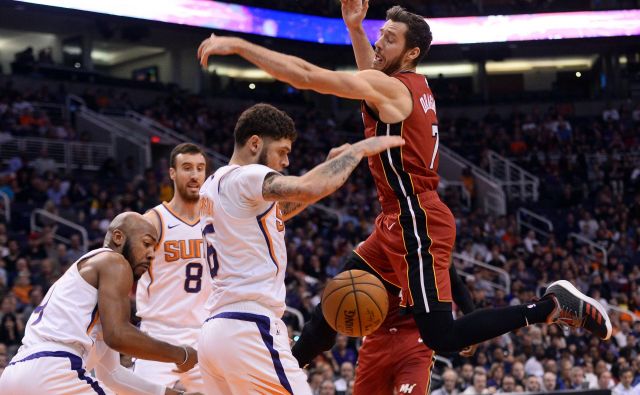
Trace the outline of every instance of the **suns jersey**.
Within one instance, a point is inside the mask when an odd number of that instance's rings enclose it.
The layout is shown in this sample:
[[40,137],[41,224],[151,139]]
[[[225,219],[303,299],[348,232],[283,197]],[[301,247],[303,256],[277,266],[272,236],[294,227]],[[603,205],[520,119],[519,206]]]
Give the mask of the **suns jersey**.
[[81,357],[86,360],[92,350],[97,337],[101,334],[98,309],[98,290],[83,279],[78,270],[78,263],[86,259],[101,253],[114,251],[108,248],[101,248],[89,252],[77,260],[51,287],[45,296],[40,306],[35,309],[27,322],[20,352],[44,343],[56,343],[70,347],[82,353]]
[[411,72],[402,72],[392,76],[402,82],[409,90],[412,96],[413,106],[411,113],[404,121],[393,124],[386,124],[379,120],[375,113],[362,101],[362,112],[366,137],[386,135],[395,135],[402,136],[407,143],[403,146],[386,150],[377,155],[369,157],[368,162],[372,174],[374,178],[380,202],[384,211],[394,212],[398,204],[398,199],[404,200],[408,196],[417,195],[424,192],[437,190],[439,179],[437,172],[439,159],[438,151],[439,145],[438,123],[434,98],[425,76]]
[[265,176],[274,170],[258,164],[242,166],[232,165],[222,167],[206,180],[200,191],[200,214],[207,258],[212,270],[212,293],[206,305],[211,314],[231,309],[243,302],[255,302],[278,317],[283,315],[285,308],[285,288],[284,281],[287,257],[284,236],[285,229],[280,210],[277,203],[265,201],[262,196],[262,186]]
[[210,292],[210,278],[209,269],[204,257],[202,235],[199,224],[199,220],[189,223],[177,216],[163,203],[150,210],[159,218],[160,226],[159,242],[157,245],[154,258],[148,271],[138,281],[136,292],[136,302],[137,314],[142,320],[142,328],[155,336],[157,327],[165,331],[170,328],[183,329],[190,328],[199,330],[207,316],[205,304]]

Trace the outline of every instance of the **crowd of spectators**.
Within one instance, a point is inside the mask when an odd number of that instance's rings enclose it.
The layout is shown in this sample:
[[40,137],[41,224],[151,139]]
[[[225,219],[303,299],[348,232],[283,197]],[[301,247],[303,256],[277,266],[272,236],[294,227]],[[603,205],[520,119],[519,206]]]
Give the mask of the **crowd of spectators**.
[[[563,277],[603,303],[625,309],[626,313],[613,312],[614,336],[610,342],[601,342],[577,329],[566,332],[555,326],[529,327],[482,344],[472,359],[447,354],[454,369],[436,369],[439,377],[431,388],[448,395],[496,392],[548,391],[555,389],[614,388],[623,395],[640,382],[640,323],[633,318],[640,315],[640,214],[639,109],[630,103],[587,118],[575,117],[570,110],[560,106],[524,114],[516,112],[505,119],[492,110],[482,119],[447,119],[443,109],[440,129],[443,143],[485,168],[488,148],[510,157],[541,178],[543,187],[540,202],[510,202],[514,209],[521,203],[552,218],[556,231],[547,236],[519,229],[512,209],[507,216],[488,215],[478,207],[467,207],[446,192],[445,199],[455,213],[458,233],[456,251],[467,260],[457,260],[477,307],[500,306],[535,300],[546,283]],[[29,226],[29,214],[35,208],[42,208],[87,228],[90,249],[100,246],[109,221],[118,213],[127,210],[143,211],[172,197],[167,158],[156,158],[154,166],[138,176],[130,175],[124,165],[109,159],[97,174],[84,172],[70,173],[56,167],[43,151],[38,159],[18,154],[0,169],[0,190],[12,197],[12,223],[0,222],[0,371],[19,345],[26,321],[53,282],[85,251],[78,234],[68,233],[69,243],[60,243],[53,237],[57,230],[53,223],[41,222],[42,231],[32,232]],[[287,305],[300,311],[306,320],[319,300],[325,281],[334,276],[353,247],[370,233],[379,205],[369,172],[364,162],[341,190],[321,202],[322,208],[310,208],[287,223]],[[84,94],[86,103],[99,109],[121,106],[135,109],[198,142],[228,156],[233,149],[232,130],[241,108],[230,110],[211,105],[202,97],[172,93],[147,104],[137,105],[121,95],[89,90]],[[297,107],[290,110],[300,134],[291,156],[290,174],[301,174],[323,160],[331,147],[356,139],[361,127],[357,114],[338,120],[313,109]],[[45,88],[20,94],[6,87],[0,91],[0,136],[34,136],[57,139],[79,139],[73,128],[62,121],[66,135],[50,132],[57,127],[32,103],[61,100]],[[316,359],[309,370],[309,380],[316,394],[350,393],[359,342],[339,335],[335,348]],[[512,280],[510,293],[491,284],[503,282],[492,272],[464,264],[472,258],[505,270]],[[607,262],[596,252],[566,236],[573,231],[607,249]],[[293,316],[286,317],[293,335],[300,329]],[[470,176],[466,185],[473,194],[473,180]],[[21,122],[23,117],[41,121]]]

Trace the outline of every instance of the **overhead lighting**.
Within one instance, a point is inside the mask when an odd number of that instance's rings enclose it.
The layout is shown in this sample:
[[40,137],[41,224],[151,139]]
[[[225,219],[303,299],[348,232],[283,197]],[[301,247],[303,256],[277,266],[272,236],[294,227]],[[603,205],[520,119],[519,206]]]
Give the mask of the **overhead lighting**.
[[239,79],[244,79],[256,81],[271,81],[275,79],[264,71],[260,69],[254,68],[242,68],[224,65],[209,65],[206,69],[213,74],[214,70],[217,75],[222,76]]
[[[420,74],[426,75],[432,78],[441,75],[445,77],[466,76],[471,76],[477,72],[477,65],[470,63],[433,63],[424,65],[418,66],[416,71]],[[353,72],[359,71],[354,67],[342,67],[337,69],[338,71]]]
[[256,87],[257,86],[253,83],[250,83],[249,85],[249,89],[254,90]]
[[597,56],[589,57],[563,58],[520,59],[515,59],[502,61],[498,62],[492,61],[486,63],[486,71],[490,74],[525,72],[533,71],[543,69],[549,69],[553,70],[570,68],[568,69],[590,70]]
[[575,73],[576,77],[579,78],[582,76],[582,73],[578,71],[578,72]]

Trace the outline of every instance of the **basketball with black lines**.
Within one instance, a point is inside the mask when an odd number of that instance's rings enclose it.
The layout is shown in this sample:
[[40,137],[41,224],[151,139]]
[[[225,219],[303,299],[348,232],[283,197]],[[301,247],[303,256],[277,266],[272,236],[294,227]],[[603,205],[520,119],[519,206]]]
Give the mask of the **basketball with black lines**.
[[374,331],[381,325],[385,318],[388,310],[388,302],[387,292],[382,283],[377,277],[365,271],[359,270],[349,270],[339,274],[327,283],[322,296],[322,305],[323,315],[331,327],[339,333],[352,337],[366,336]]

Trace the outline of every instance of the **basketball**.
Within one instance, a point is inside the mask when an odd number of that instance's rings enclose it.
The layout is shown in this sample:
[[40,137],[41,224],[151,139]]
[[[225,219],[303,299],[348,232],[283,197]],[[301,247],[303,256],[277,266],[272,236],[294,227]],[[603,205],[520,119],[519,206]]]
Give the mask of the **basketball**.
[[359,270],[349,270],[339,274],[327,283],[322,296],[322,305],[323,315],[331,327],[339,333],[352,337],[365,336],[373,332],[381,325],[385,318],[388,310],[388,301],[387,292],[381,281],[373,275],[365,271]]

